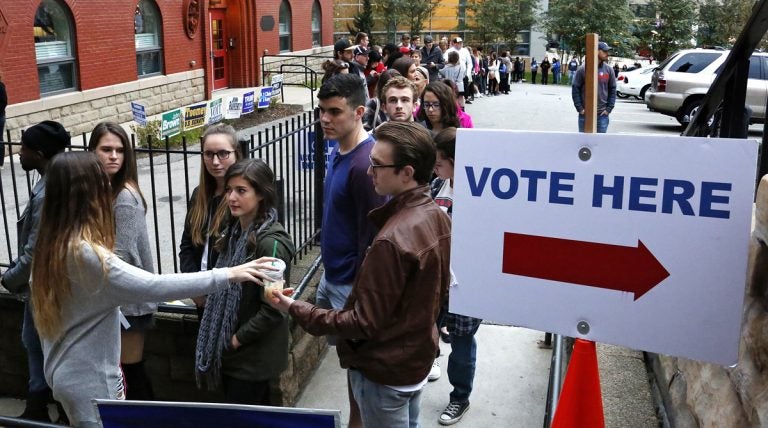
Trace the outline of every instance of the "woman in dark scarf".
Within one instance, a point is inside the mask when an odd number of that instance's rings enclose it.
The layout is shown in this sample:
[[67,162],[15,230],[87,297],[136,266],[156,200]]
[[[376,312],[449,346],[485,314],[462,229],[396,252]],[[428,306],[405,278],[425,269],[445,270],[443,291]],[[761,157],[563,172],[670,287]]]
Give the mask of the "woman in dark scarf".
[[[208,296],[205,313],[201,321],[196,350],[196,374],[198,386],[205,384],[210,390],[221,386],[229,403],[271,405],[271,381],[276,380],[287,366],[288,348],[288,320],[283,314],[269,306],[264,299],[263,285],[244,287],[234,283],[228,290]],[[221,267],[235,265],[267,255],[283,260],[286,266],[284,281],[289,282],[290,264],[294,254],[292,239],[277,220],[276,195],[273,171],[262,160],[251,159],[237,162],[229,168],[225,177],[225,200],[230,208],[219,226],[215,224],[213,230],[221,231],[216,246],[220,254],[216,266]]]

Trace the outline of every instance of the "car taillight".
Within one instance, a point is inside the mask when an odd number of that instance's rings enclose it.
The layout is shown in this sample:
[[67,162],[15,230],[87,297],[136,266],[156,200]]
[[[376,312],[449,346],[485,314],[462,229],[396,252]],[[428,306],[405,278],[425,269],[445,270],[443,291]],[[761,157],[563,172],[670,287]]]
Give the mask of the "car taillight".
[[656,92],[664,92],[666,89],[666,80],[664,79],[658,79],[657,84]]

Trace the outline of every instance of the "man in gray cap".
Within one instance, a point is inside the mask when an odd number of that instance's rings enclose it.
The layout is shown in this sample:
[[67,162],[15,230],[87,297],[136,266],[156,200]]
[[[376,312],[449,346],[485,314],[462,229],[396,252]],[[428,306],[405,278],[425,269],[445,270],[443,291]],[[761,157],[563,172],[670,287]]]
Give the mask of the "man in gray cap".
[[432,36],[428,35],[424,37],[424,46],[421,50],[421,64],[428,70],[430,82],[437,80],[439,77],[439,70],[444,69],[445,63],[442,50],[438,46],[434,44]]
[[[616,87],[617,89],[616,77],[612,68],[607,63],[611,48],[606,42],[598,42],[597,88],[598,92],[597,107],[597,133],[606,133],[609,125],[609,115],[614,107],[616,100]],[[578,126],[579,132],[584,132],[585,124],[585,111],[584,100],[585,96],[584,92],[585,88],[585,65],[580,65],[573,80],[572,91],[572,97],[574,105],[578,113]]]
[[343,37],[334,43],[334,58],[347,62],[349,66],[349,73],[361,75],[363,70],[354,60],[354,51],[356,46],[351,44],[347,37]]
[[[44,174],[49,161],[57,154],[63,151],[70,143],[70,136],[60,123],[52,121],[44,121],[29,128],[22,133],[19,155],[21,167],[26,171],[38,171],[40,178],[33,188],[27,205],[17,224],[18,246],[18,256],[0,278],[0,284],[11,292],[20,294],[25,302],[22,332],[22,341],[27,351],[29,375],[28,393],[25,410],[21,418],[50,422],[47,405],[51,397],[51,391],[44,378],[43,365],[43,355],[39,337],[34,325],[31,309],[27,300],[29,292],[29,283],[32,261],[45,193],[45,183]],[[59,415],[65,414],[59,405]]]

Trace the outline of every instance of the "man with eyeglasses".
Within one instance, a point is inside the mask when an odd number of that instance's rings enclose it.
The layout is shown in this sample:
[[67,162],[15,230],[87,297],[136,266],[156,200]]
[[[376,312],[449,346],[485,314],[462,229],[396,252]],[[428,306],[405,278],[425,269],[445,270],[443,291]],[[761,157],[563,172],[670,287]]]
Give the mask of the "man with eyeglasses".
[[[318,93],[321,126],[326,138],[338,141],[330,155],[325,179],[321,245],[324,272],[317,290],[316,302],[319,307],[327,309],[342,309],[352,288],[352,284],[365,255],[365,251],[375,235],[377,229],[367,216],[371,210],[382,205],[387,199],[375,192],[371,178],[367,174],[369,162],[368,158],[375,141],[363,128],[362,117],[365,110],[366,94],[358,76],[354,74],[339,74],[328,79],[321,87]],[[359,425],[359,415],[355,401],[350,392],[350,428]],[[333,339],[329,337],[329,343],[333,344]]]
[[376,193],[392,197],[385,205],[370,212],[369,217],[380,229],[369,248],[346,304],[341,310],[324,310],[304,302],[276,293],[269,303],[292,316],[310,335],[335,334],[344,339],[336,346],[341,366],[347,368],[352,390],[360,408],[363,425],[370,427],[418,427],[421,390],[426,383],[438,345],[436,322],[441,303],[446,299],[450,280],[450,220],[430,197],[429,181],[436,158],[436,151],[430,133],[423,127],[413,122],[387,122],[376,130],[377,140],[371,152],[368,173],[372,178]]

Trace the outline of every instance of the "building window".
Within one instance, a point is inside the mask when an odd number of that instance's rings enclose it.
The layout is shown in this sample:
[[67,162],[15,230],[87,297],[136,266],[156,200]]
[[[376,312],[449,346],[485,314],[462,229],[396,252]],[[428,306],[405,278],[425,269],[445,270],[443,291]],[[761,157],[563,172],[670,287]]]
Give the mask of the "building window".
[[77,71],[74,42],[74,27],[72,18],[68,8],[56,0],[42,0],[36,11],[33,29],[40,90],[41,96],[76,90],[76,75]]
[[322,18],[320,6],[319,1],[315,0],[312,11],[312,46],[317,47],[322,46]]
[[287,0],[282,0],[279,12],[279,42],[280,52],[287,52],[292,50],[291,45],[291,9]]
[[154,1],[150,0],[140,0],[136,7],[134,17],[134,27],[137,71],[138,77],[143,77],[162,73],[162,29],[160,13]]

